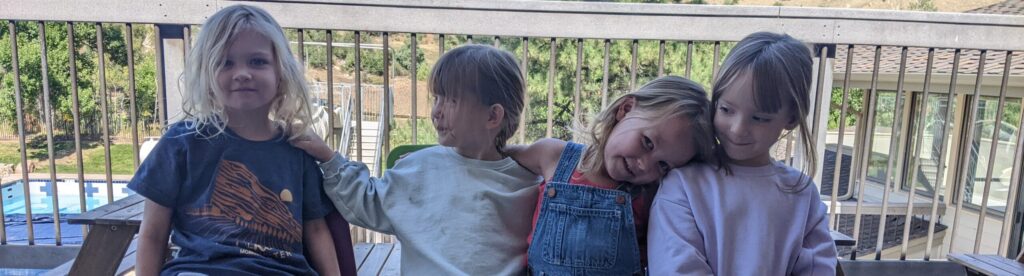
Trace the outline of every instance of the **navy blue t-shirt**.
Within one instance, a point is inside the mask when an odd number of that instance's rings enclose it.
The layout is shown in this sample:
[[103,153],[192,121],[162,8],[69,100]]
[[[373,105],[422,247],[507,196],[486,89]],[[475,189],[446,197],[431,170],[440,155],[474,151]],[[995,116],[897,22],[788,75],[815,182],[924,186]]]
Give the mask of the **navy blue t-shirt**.
[[174,210],[171,218],[173,243],[181,247],[178,256],[165,264],[162,275],[173,275],[185,271],[212,274],[247,274],[268,275],[291,274],[316,274],[303,255],[303,221],[324,218],[333,207],[322,189],[322,173],[312,157],[289,144],[285,135],[266,141],[251,141],[241,138],[229,130],[212,138],[198,133],[215,133],[214,127],[197,127],[190,123],[179,122],[171,126],[145,160],[129,184],[129,188],[157,203]]

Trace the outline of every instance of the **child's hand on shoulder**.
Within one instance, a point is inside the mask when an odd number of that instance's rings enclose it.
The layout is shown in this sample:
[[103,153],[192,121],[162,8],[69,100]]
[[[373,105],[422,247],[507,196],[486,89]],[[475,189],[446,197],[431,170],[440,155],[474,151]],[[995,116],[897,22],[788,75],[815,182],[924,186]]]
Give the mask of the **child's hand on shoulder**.
[[321,163],[330,161],[334,154],[334,152],[320,136],[311,130],[307,130],[306,132],[298,137],[294,138],[289,141],[294,147],[301,149],[315,158]]

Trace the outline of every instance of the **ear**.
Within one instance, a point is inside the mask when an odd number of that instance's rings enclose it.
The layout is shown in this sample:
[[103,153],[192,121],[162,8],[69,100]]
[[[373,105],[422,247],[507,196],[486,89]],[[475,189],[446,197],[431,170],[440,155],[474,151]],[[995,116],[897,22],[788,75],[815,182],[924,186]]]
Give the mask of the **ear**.
[[636,102],[635,97],[631,96],[625,96],[622,103],[618,107],[616,111],[616,121],[622,120],[626,114],[630,112],[634,106]]
[[503,126],[504,113],[504,109],[502,105],[498,104],[492,104],[489,108],[487,121],[486,125],[487,129],[499,129]]

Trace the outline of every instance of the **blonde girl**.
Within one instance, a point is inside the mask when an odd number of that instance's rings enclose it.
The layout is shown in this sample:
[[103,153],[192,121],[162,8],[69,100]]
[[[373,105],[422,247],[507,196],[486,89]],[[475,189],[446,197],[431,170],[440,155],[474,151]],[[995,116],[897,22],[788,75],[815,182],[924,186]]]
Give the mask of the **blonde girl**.
[[709,104],[706,93],[698,84],[680,77],[669,76],[655,79],[634,92],[624,95],[599,114],[589,131],[590,146],[554,139],[543,139],[513,153],[513,157],[528,169],[544,177],[534,220],[535,224],[528,253],[528,267],[534,275],[630,275],[644,274],[647,216],[651,200],[661,178],[672,169],[711,155],[712,139]]
[[[339,274],[338,261],[324,218],[332,208],[321,189],[321,173],[312,157],[289,145],[288,139],[304,133],[311,121],[309,100],[302,69],[292,56],[281,28],[267,12],[255,7],[238,5],[224,8],[210,17],[204,25],[189,56],[185,76],[184,120],[171,125],[133,177],[128,187],[147,198],[138,246],[137,271],[139,275],[173,275],[193,273],[221,275]],[[171,229],[171,240],[181,248],[176,257],[164,264],[164,254]]]

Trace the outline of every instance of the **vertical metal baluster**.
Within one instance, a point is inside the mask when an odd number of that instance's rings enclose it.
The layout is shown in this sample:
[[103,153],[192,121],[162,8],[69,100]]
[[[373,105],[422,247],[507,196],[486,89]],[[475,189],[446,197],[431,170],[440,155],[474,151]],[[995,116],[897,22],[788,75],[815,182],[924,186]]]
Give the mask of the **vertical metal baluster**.
[[[383,39],[384,69],[384,99],[382,103],[384,106],[380,115],[385,119],[379,121],[383,124],[379,127],[383,129],[383,137],[378,137],[378,139],[383,139],[381,146],[380,155],[376,156],[377,170],[377,175],[381,177],[384,173],[384,162],[385,158],[381,158],[387,155],[391,150],[391,73],[391,59],[390,46],[388,46],[388,41],[391,36],[385,31],[382,35]],[[376,233],[382,242],[389,241],[390,237],[386,236],[382,233]]]
[[[530,100],[528,87],[525,87],[524,100],[524,106],[520,122],[519,130],[519,137],[520,143],[527,143],[526,138],[527,128],[526,123],[529,119],[529,114]],[[521,64],[521,71],[524,82],[528,83],[528,79],[529,49],[529,39],[523,36],[521,45],[523,50]]]
[[[583,53],[583,46],[584,42],[582,38],[577,38],[576,43],[577,44],[576,75],[575,88],[573,98],[573,120],[571,123],[575,123],[580,122],[580,115],[582,107],[580,101],[582,86],[582,75]],[[573,140],[576,140],[576,133],[574,130],[572,133]]]
[[660,40],[659,43],[659,47],[658,68],[658,77],[664,76],[664,67],[665,45],[665,40]]
[[554,82],[557,58],[556,54],[557,46],[557,42],[555,38],[550,38],[550,54],[549,59],[548,82],[547,109],[546,137],[551,138],[553,134],[554,98]]
[[720,41],[715,41],[714,45],[713,62],[712,60],[713,72],[712,79],[719,75],[718,74],[720,58]]
[[[53,128],[54,123],[53,112],[51,104],[48,70],[48,66],[47,47],[45,31],[45,22],[39,20],[38,27],[40,43],[41,75],[42,79],[41,83],[43,95],[44,118],[46,125],[47,144],[50,182],[50,190],[52,197],[53,218],[55,222],[54,227],[54,236],[56,245],[62,245],[61,238],[60,216],[59,212],[60,208],[58,197],[58,183],[56,179],[56,161],[55,163]],[[30,202],[26,201],[26,208],[31,208]],[[26,190],[30,184],[25,183]],[[29,217],[25,219],[33,219]]]
[[944,172],[948,166],[946,164],[948,151],[946,146],[949,139],[948,134],[953,126],[947,122],[954,116],[954,105],[959,67],[961,53],[961,49],[955,49],[953,60],[950,83],[947,96],[946,113],[943,119],[943,127],[942,138],[940,144],[940,155],[938,167],[936,175],[937,179],[932,199],[932,205],[928,228],[925,254],[924,260],[929,260],[932,250],[934,231],[938,215],[938,207],[941,188],[945,183],[945,176]]
[[[875,46],[874,65],[872,70],[871,85],[870,90],[864,95],[866,99],[862,102],[867,102],[866,108],[865,120],[860,120],[866,124],[865,133],[864,144],[861,162],[861,168],[858,172],[858,183],[857,204],[855,210],[855,214],[853,236],[854,241],[859,239],[861,220],[861,210],[864,199],[864,191],[867,173],[867,168],[870,160],[872,144],[874,139],[870,136],[873,132],[876,109],[878,76],[881,57],[881,46]],[[856,246],[851,253],[850,260],[856,260],[857,254]]]
[[109,118],[108,100],[105,73],[105,64],[102,25],[101,23],[96,23],[97,39],[97,46],[99,66],[98,76],[100,85],[99,91],[100,96],[103,134],[102,138],[104,145],[104,158],[105,172],[107,187],[107,195],[108,203],[113,202],[113,192],[110,151]]
[[[355,108],[356,116],[356,131],[357,161],[366,162],[363,160],[362,129],[363,111],[361,73],[362,73],[361,66],[361,33],[357,30],[354,34],[354,46],[355,68],[354,84],[356,100]],[[443,42],[441,47],[443,48]]]
[[[340,124],[343,127],[348,127],[350,122],[336,122],[334,111],[335,113],[334,84],[334,71],[333,67],[334,63],[333,44],[333,30],[326,30],[326,43],[327,67],[327,86],[326,93],[328,121],[327,136],[326,134],[327,140],[331,148],[336,148],[347,151],[345,154],[349,154],[350,149],[340,149],[341,142],[340,140],[344,137],[337,137],[339,136],[335,131],[336,123]],[[347,110],[343,111],[351,114],[351,110]],[[349,116],[341,116],[345,118]]]
[[[1022,155],[1024,155],[1024,133],[1017,132],[1018,139],[1017,148],[1014,155],[1013,170],[1011,176],[1008,202],[1004,214],[1003,226],[1000,235],[1000,240],[997,254],[1006,256],[1007,252],[1007,246],[1009,243],[1009,235],[1012,224],[1012,219],[1015,215],[1016,211],[1017,193],[1020,185],[1014,185],[1020,183]],[[1005,90],[1008,84],[1009,68],[1011,67],[1013,51],[1007,51],[1005,64],[1001,86],[1000,90]],[[1018,118],[1020,124],[1024,124],[1024,118]],[[1024,126],[1018,126],[1018,130],[1024,129]]]
[[887,210],[889,204],[890,184],[898,186],[900,181],[892,182],[893,171],[898,169],[894,167],[897,153],[902,151],[899,141],[902,119],[902,100],[904,91],[903,87],[905,78],[906,64],[908,49],[907,47],[902,47],[901,52],[900,67],[898,77],[895,104],[893,125],[891,132],[889,153],[886,168],[886,174],[883,189],[882,207],[879,220],[878,237],[876,245],[875,260],[881,260],[881,252],[884,247],[884,239],[886,222]]
[[[166,107],[166,102],[164,101],[165,87],[165,81],[163,77],[164,75],[164,60],[163,53],[164,49],[162,41],[158,41],[154,44],[156,48],[155,50],[156,76],[157,83],[155,96],[156,100],[157,113],[158,123],[162,129],[165,129],[168,123],[165,113]],[[159,25],[154,25],[154,31],[159,37],[160,31]]]
[[418,73],[417,69],[418,61],[417,49],[418,39],[416,33],[411,33],[411,54],[412,60],[410,66],[411,92],[412,99],[411,106],[412,120],[411,124],[412,128],[412,144],[418,144],[417,127],[419,116],[418,118],[417,105],[418,100],[417,93],[417,85]]
[[[822,98],[826,92],[824,86],[825,74],[827,63],[829,47],[820,47],[818,55],[818,68],[815,92],[815,98],[812,115],[811,137],[814,139],[818,139],[819,132],[818,127],[821,120],[821,114]],[[817,154],[816,152],[811,154]],[[813,178],[816,176],[810,176]]]
[[[839,216],[837,210],[838,191],[840,186],[841,166],[843,158],[845,132],[849,93],[849,84],[852,73],[852,67],[854,55],[854,45],[850,44],[847,48],[846,65],[844,75],[843,87],[840,114],[836,158],[833,175],[832,190],[830,202],[830,229],[838,230],[837,223]],[[849,187],[849,179],[847,182]]]
[[191,50],[192,45],[191,44],[191,28],[188,24],[183,27],[183,51],[186,63],[187,61],[188,63],[188,57]]
[[[132,24],[127,22],[125,25],[125,37],[127,46],[126,47],[128,60],[129,88],[129,109],[132,134],[131,135],[132,143],[133,169],[137,169],[140,163],[139,148],[138,126],[136,104],[136,84],[135,73]],[[79,181],[80,186],[84,184]]]
[[472,35],[467,35],[467,44],[474,44],[473,37]]
[[[989,158],[986,171],[985,186],[984,185],[980,211],[973,252],[978,255],[982,241],[982,234],[984,230],[985,220],[988,207],[988,202],[992,181],[993,169],[999,143],[999,134],[1005,109],[1006,91],[1006,86],[1008,79],[1011,59],[1011,55],[1007,52],[1004,68],[1003,76],[998,101],[996,116],[993,123],[994,124],[990,147]],[[980,77],[977,85],[980,86],[981,81]],[[1007,201],[1007,206],[1011,205],[1011,201]],[[982,72],[982,67],[978,69]],[[1011,216],[1008,212],[1006,216]],[[979,151],[980,149],[980,141],[979,143]]]
[[494,36],[493,43],[493,47],[498,48],[500,48],[501,47],[501,43],[500,38],[499,36]]
[[22,178],[25,207],[26,225],[27,245],[35,245],[34,232],[34,224],[32,220],[31,197],[29,189],[28,162],[27,149],[25,138],[26,138],[23,97],[21,86],[17,42],[17,33],[15,21],[12,20],[8,22],[8,27],[11,40],[12,67],[14,74],[14,82],[16,109],[18,129],[18,137],[19,141]]
[[[694,44],[693,41],[687,41],[686,61],[685,70],[685,75],[687,79],[691,78],[691,74],[693,61],[693,48]],[[712,76],[713,80],[715,76]]]
[[308,71],[308,66],[306,56],[305,58],[304,43],[305,34],[304,29],[296,29],[297,33],[298,40],[297,47],[297,51],[298,59],[303,66],[303,68],[307,69]]
[[603,71],[602,88],[601,105],[602,109],[608,106],[607,105],[609,94],[608,87],[609,89],[609,75],[610,49],[611,39],[604,39],[604,52]]
[[[383,76],[384,93],[383,106],[383,113],[379,116],[387,116],[380,122],[384,122],[379,127],[383,128],[384,137],[380,137],[383,139],[380,154],[375,162],[382,163],[382,157],[386,157],[390,151],[390,123],[392,116],[392,110],[391,106],[392,92],[390,84],[390,64],[391,60],[389,46],[389,42],[390,36],[388,32],[382,32],[383,46]],[[378,165],[378,175],[382,174],[384,165]]]
[[[75,150],[77,163],[76,164],[79,193],[79,206],[82,213],[87,212],[86,195],[84,185],[84,168],[81,141],[80,108],[78,89],[78,79],[76,62],[76,48],[74,44],[74,23],[69,21],[66,24],[68,32],[67,43],[68,41],[68,61],[71,77],[70,81],[72,96],[72,109]],[[82,225],[82,229],[83,237],[88,234],[88,225]]]
[[636,90],[636,84],[638,61],[638,40],[632,40],[631,56],[630,77],[629,89],[628,93]]
[[909,189],[905,217],[902,240],[900,260],[906,260],[906,256],[909,245],[910,233],[910,228],[912,220],[914,199],[918,172],[921,165],[921,145],[923,141],[925,126],[927,122],[928,114],[928,98],[930,94],[930,85],[932,73],[932,67],[934,59],[934,48],[929,48],[925,74],[920,117],[917,123],[917,131],[910,131],[910,137],[915,137],[914,149],[910,159],[919,161],[914,162],[910,172],[911,178],[909,185]]
[[[981,50],[978,65],[974,91],[972,97],[971,111],[964,124],[967,126],[966,143],[972,143],[974,139],[974,132],[973,130],[977,116],[977,112],[981,101],[980,94],[982,80],[984,73],[984,67],[988,50]],[[956,237],[957,230],[961,217],[960,213],[967,187],[966,182],[975,176],[967,174],[965,170],[956,183],[963,187],[956,187],[959,191],[955,199],[954,208],[954,216],[951,233],[951,240]],[[967,152],[961,157],[960,164],[967,164],[969,161],[971,148],[968,145]],[[949,252],[952,253],[952,241],[949,247]],[[980,160],[980,154],[978,156]]]
[[445,42],[445,35],[443,34],[438,34],[438,42],[439,52],[439,56],[444,54],[445,52],[446,47]]

